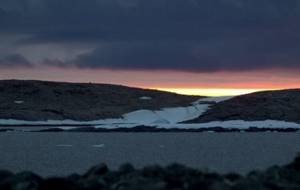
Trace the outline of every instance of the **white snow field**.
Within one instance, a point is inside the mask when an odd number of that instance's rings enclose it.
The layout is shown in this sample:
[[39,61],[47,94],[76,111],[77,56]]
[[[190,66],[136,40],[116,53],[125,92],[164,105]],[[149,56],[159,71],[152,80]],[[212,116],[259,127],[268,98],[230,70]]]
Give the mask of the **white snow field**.
[[215,102],[217,103],[228,100],[234,97],[235,96],[221,96],[219,97],[213,97],[203,98],[198,100],[193,103],[193,104],[197,104],[205,102]]
[[[233,128],[246,129],[250,127],[267,128],[300,128],[300,124],[295,123],[291,122],[268,120],[264,121],[244,121],[240,120],[228,121],[220,122],[220,121],[204,123],[186,124],[182,124],[181,122],[193,119],[198,117],[202,114],[208,109],[212,102],[216,102],[216,103],[228,100],[233,96],[227,96],[225,97],[218,97],[204,98],[200,99],[195,102],[190,106],[186,107],[166,108],[159,110],[155,111],[149,110],[139,110],[125,114],[124,114],[122,118],[87,121],[61,120],[33,121],[28,121],[8,119],[0,119],[0,125],[6,125],[10,126],[17,125],[49,125],[53,126],[58,125],[92,125],[101,128],[117,128],[124,127],[128,128],[143,125],[156,127],[163,128],[181,128],[186,129],[207,128],[214,127]],[[67,129],[62,127],[60,128]]]

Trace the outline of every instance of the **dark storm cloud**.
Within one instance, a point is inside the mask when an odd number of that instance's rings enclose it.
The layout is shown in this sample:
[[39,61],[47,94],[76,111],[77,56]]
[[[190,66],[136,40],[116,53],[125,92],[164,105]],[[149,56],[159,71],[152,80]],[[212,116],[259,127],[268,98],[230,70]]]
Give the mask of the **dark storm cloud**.
[[241,70],[269,68],[277,67],[288,68],[300,68],[298,52],[300,52],[300,28],[298,24],[300,20],[300,0],[283,1],[279,0],[162,0],[37,0],[1,0],[0,9],[0,33],[25,34],[29,37],[19,42],[18,46],[25,46],[29,44],[36,44],[55,43],[59,44],[72,43],[93,43],[96,47],[92,52],[78,55],[73,61],[60,60],[55,58],[45,60],[43,64],[65,67],[74,66],[82,68],[138,69],[160,69],[194,71]]
[[4,68],[17,67],[30,67],[32,66],[29,61],[25,59],[22,55],[16,54],[10,54],[12,55],[8,55],[2,58],[0,56],[0,68]]
[[91,52],[79,55],[76,59],[68,62],[64,62],[57,60],[47,60],[45,64],[61,67],[75,66],[79,68],[100,68],[126,70],[178,70],[192,72],[232,71],[242,71],[273,68],[280,68],[295,69],[299,68],[300,53],[299,55],[300,46],[299,45],[288,48],[279,42],[275,43],[263,41],[261,42],[253,41],[250,39],[243,39],[233,42],[229,40],[220,42],[204,44],[200,45],[196,43],[172,42],[165,42],[131,43],[125,42],[116,44],[112,44],[100,47]]

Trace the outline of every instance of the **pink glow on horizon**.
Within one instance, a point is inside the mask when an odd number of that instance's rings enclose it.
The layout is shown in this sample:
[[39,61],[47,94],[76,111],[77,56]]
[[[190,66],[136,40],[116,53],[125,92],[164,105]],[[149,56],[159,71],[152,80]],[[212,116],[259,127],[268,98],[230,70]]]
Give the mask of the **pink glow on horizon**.
[[74,69],[48,68],[42,67],[44,68],[12,69],[0,69],[0,79],[28,79],[41,80],[56,81],[79,82],[107,83],[146,88],[167,89],[246,89],[253,89],[257,90],[272,89],[277,89],[300,88],[300,78],[299,71],[292,71],[272,70],[264,71],[242,72],[224,72],[202,73],[192,73],[169,71],[120,71],[104,70]]

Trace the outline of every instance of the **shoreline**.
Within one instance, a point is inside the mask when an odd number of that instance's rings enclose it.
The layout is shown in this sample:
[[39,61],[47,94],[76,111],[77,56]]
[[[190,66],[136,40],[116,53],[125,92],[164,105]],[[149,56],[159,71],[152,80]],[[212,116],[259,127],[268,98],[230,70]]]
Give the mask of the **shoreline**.
[[128,128],[124,127],[110,128],[105,128],[90,126],[89,125],[85,126],[81,126],[63,125],[59,126],[55,125],[55,126],[12,126],[0,127],[0,132],[39,132],[43,133],[48,132],[53,132],[78,133],[82,132],[84,133],[88,132],[95,133],[112,133],[116,132],[121,133],[176,133],[201,133],[205,132],[228,133],[241,133],[246,132],[250,133],[257,132],[279,132],[286,133],[295,132],[299,132],[300,128],[271,128],[267,127],[263,128],[259,127],[251,127],[243,129],[239,128],[210,127],[194,129],[192,128],[165,128],[149,126],[139,126]]

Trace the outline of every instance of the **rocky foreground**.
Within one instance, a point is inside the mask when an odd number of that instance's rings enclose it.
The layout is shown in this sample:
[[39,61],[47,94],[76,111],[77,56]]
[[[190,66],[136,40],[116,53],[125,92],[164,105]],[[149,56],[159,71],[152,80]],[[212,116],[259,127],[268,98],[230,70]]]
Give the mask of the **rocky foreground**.
[[14,174],[8,171],[0,171],[0,189],[3,190],[99,190],[103,189],[108,190],[112,189],[119,190],[136,190],[140,189],[151,190],[177,190],[186,189],[197,190],[201,189],[206,190],[248,190],[252,189],[259,190],[275,190],[279,189],[294,190],[300,189],[300,155],[293,162],[285,166],[280,167],[276,166],[270,168],[265,171],[254,171],[245,176],[238,175],[233,173],[221,175],[216,173],[189,168],[181,165],[175,164],[165,167],[156,166],[146,167],[142,169],[135,169],[132,165],[128,164],[122,165],[118,171],[110,171],[105,164],[101,164],[92,168],[82,175],[75,174],[62,178],[57,177],[49,178],[43,178],[30,172],[25,172]]

